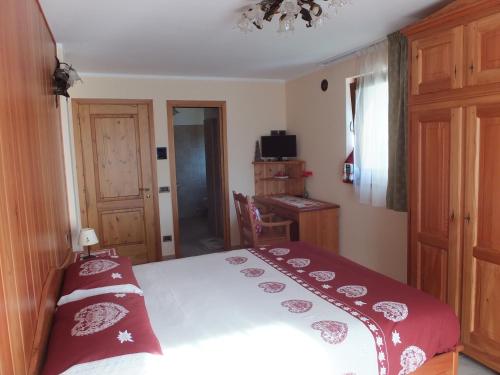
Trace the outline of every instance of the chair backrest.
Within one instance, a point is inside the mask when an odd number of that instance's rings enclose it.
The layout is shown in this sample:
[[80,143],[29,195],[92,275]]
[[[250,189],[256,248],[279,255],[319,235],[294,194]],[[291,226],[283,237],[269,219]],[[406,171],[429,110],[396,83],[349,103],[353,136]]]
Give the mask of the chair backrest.
[[237,192],[233,191],[233,195],[234,201],[240,232],[240,245],[244,245],[255,246],[257,240],[256,227],[256,222],[251,210],[250,203],[251,203],[249,198]]

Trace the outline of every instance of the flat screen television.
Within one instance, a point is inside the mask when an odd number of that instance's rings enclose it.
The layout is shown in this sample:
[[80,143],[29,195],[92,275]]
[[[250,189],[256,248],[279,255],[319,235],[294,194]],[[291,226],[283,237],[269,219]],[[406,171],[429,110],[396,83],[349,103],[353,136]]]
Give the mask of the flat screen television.
[[292,158],[297,157],[296,136],[294,135],[280,135],[276,136],[261,136],[261,149],[262,157],[267,158]]

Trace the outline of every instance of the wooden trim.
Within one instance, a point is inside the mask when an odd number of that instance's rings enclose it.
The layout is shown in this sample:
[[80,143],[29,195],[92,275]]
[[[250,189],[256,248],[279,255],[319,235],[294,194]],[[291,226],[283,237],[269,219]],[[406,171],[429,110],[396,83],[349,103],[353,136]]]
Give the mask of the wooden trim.
[[231,244],[231,237],[230,214],[229,196],[230,192],[229,190],[228,165],[228,152],[227,129],[227,113],[226,102],[223,102],[219,109],[219,113],[221,121],[222,128],[221,135],[222,136],[221,143],[221,154],[223,167],[222,168],[222,177],[223,181],[222,192],[224,199],[225,206],[224,209],[224,214],[225,228],[224,239],[225,249],[230,248]]
[[182,257],[179,245],[180,232],[179,225],[179,218],[175,154],[174,126],[173,121],[173,110],[175,107],[192,108],[219,108],[219,120],[221,127],[220,135],[222,180],[222,193],[224,201],[223,211],[224,231],[224,246],[226,250],[231,248],[231,234],[230,219],[229,196],[228,165],[227,132],[227,110],[225,101],[177,100],[167,100],[167,125],[168,133],[169,157],[172,205],[172,210],[174,237],[175,256],[178,258]]
[[457,0],[448,5],[424,19],[403,29],[402,33],[412,38],[417,37],[419,38],[423,36],[432,34],[439,30],[448,29],[458,25],[464,24],[486,15],[490,14],[496,11],[500,11],[500,5],[497,0]]
[[498,360],[493,356],[487,354],[483,351],[479,349],[475,346],[467,344],[463,344],[465,345],[464,353],[468,356],[488,367],[493,370],[497,371],[497,373],[500,373],[500,367]]
[[419,104],[415,103],[409,107],[410,115],[414,112],[426,110],[432,110],[450,108],[464,107],[468,107],[475,106],[479,104],[488,106],[489,105],[495,105],[500,99],[500,95],[498,92],[494,94],[488,94],[466,97],[468,98],[456,99],[446,99],[442,101],[438,100],[431,101]]
[[173,117],[173,110],[175,106],[171,102],[167,101],[167,123],[169,164],[170,168],[171,199],[172,209],[173,232],[174,246],[175,257],[180,258],[181,256],[178,242],[180,237],[178,204],[177,183],[176,172],[175,151],[175,147]]
[[146,104],[147,104],[148,108],[148,114],[150,126],[150,147],[152,168],[151,172],[152,174],[153,192],[154,202],[155,226],[156,238],[155,242],[156,252],[156,260],[159,261],[162,259],[161,230],[160,218],[159,203],[159,187],[157,173],[157,159],[155,135],[154,113],[153,110],[153,100],[148,100]]
[[78,168],[79,165],[83,167],[81,130],[79,116],[79,109],[80,105],[110,104],[115,105],[121,104],[128,105],[147,105],[148,109],[148,119],[150,139],[151,166],[154,209],[155,231],[155,260],[161,260],[162,255],[161,242],[161,234],[159,208],[159,191],[157,173],[156,152],[155,131],[153,107],[153,99],[77,99],[72,99],[72,113],[74,133],[74,139],[77,174],[81,221],[82,226],[87,226],[88,221],[87,212],[87,197],[85,189],[85,173],[84,168]]
[[416,375],[458,375],[459,354],[464,348],[460,346],[456,348],[455,347],[455,351],[438,355],[429,360],[421,367],[412,374]]
[[49,32],[50,35],[53,43],[54,43],[54,54],[55,52],[54,58],[56,57],[57,53],[57,43],[53,33],[50,26],[48,22],[45,14],[39,0],[36,0],[36,3],[38,7],[43,19],[48,32]]
[[53,318],[63,279],[64,273],[64,269],[72,262],[73,252],[69,251],[63,264],[60,268],[54,268],[50,270],[42,290],[41,298],[38,311],[38,318],[36,324],[36,328],[29,365],[28,375],[37,375],[41,372],[44,362],[52,325]]
[[489,84],[470,86],[466,86],[462,88],[442,91],[433,93],[417,95],[410,95],[409,100],[409,106],[417,106],[431,103],[440,102],[472,100],[476,100],[480,97],[488,96],[498,94],[500,91],[500,83],[491,83]]
[[72,103],[85,104],[118,104],[131,105],[144,104],[153,105],[153,99],[115,99],[97,98],[91,99],[93,98],[72,98]]
[[[413,191],[414,181],[413,182],[414,177],[410,170],[414,162],[413,151],[411,139],[412,125],[412,117],[409,109],[411,108],[408,103],[407,109],[408,109],[406,129],[407,131],[407,153],[408,157],[407,164],[407,206],[408,210],[407,215],[407,226],[408,230],[407,239],[407,284],[411,285],[413,277],[413,263],[411,259],[412,253],[412,238],[411,234],[412,224],[412,215],[411,198],[414,193]],[[412,71],[411,67],[412,55],[412,51],[411,44],[409,43],[407,50],[408,58],[407,81],[407,89],[408,101],[411,97],[412,93]]]
[[459,319],[461,318],[462,294],[462,280],[463,258],[462,250],[463,230],[463,220],[459,219],[463,217],[463,203],[465,176],[464,172],[465,158],[465,110],[461,107],[451,109],[450,150],[450,167],[449,196],[449,211],[450,219],[454,215],[457,220],[450,220],[448,226],[448,236],[449,240],[448,249],[448,271],[447,296],[448,304],[453,308]]
[[484,248],[478,247],[474,247],[473,250],[473,257],[479,260],[486,261],[493,264],[500,265],[500,255],[498,251],[493,249]]
[[88,221],[86,203],[87,199],[85,193],[85,177],[84,168],[78,167],[83,165],[82,150],[81,129],[79,119],[79,104],[75,99],[72,103],[72,120],[74,132],[73,133],[74,139],[73,139],[75,154],[75,164],[77,179],[77,185],[79,202],[79,206],[81,221],[81,227],[88,227]]
[[196,100],[168,100],[166,105],[172,107],[193,108],[226,108],[226,101]]

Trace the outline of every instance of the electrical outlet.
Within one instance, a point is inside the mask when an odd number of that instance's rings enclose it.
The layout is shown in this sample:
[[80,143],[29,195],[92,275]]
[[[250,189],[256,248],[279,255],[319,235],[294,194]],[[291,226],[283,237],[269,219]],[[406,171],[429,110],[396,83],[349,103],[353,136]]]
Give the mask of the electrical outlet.
[[171,242],[172,240],[172,236],[170,235],[165,235],[167,236],[163,236],[163,242]]
[[166,160],[167,158],[167,147],[157,147],[157,160]]

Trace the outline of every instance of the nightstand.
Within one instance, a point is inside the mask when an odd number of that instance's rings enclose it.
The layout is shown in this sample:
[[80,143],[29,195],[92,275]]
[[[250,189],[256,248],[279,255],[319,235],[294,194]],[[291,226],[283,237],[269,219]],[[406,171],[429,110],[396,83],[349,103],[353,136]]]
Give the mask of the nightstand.
[[[106,248],[108,249],[104,249],[93,251],[91,251],[91,255],[98,256],[117,256],[116,249],[114,248]],[[75,262],[81,260],[87,255],[87,251],[81,251],[79,252],[75,252],[73,261]]]

